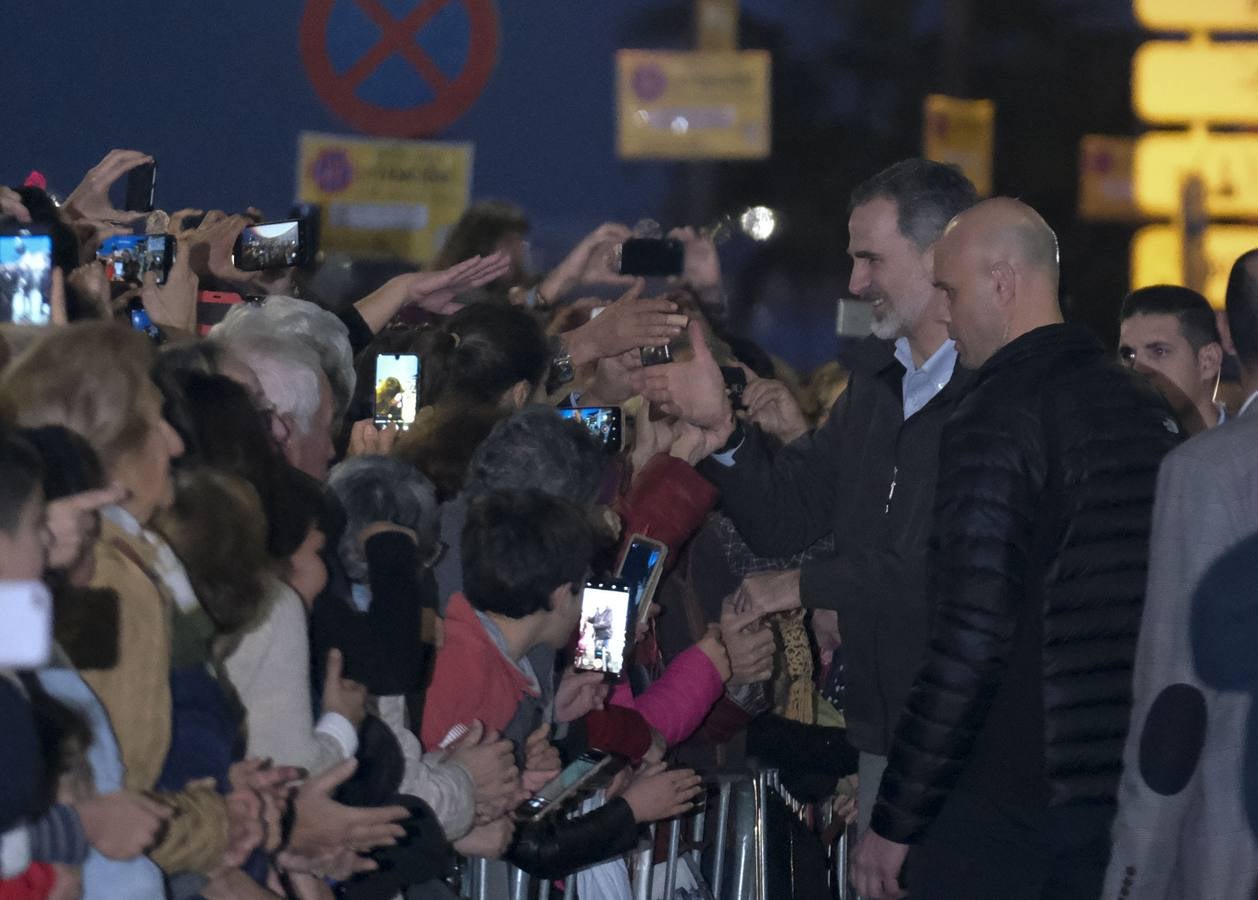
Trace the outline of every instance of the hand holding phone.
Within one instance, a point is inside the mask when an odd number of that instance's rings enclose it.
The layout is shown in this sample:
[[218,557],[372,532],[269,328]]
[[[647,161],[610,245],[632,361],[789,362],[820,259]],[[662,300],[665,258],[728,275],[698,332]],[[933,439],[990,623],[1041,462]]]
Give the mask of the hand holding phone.
[[537,821],[549,813],[559,809],[567,802],[606,784],[614,773],[625,764],[624,758],[611,753],[595,750],[589,750],[571,763],[557,776],[540,789],[537,794],[516,808],[515,815],[519,821]]
[[660,541],[635,533],[629,539],[616,574],[626,582],[630,589],[632,606],[635,611],[635,628],[647,620],[650,606],[663,573],[668,547]]
[[156,162],[148,162],[137,166],[128,173],[124,210],[148,213],[154,209],[155,184],[156,180]]
[[684,244],[679,240],[671,238],[630,238],[619,245],[617,253],[618,257],[618,267],[620,275],[651,277],[661,277],[680,276],[684,270],[685,250]]
[[233,251],[233,263],[240,271],[254,271],[303,265],[314,259],[315,250],[310,239],[309,230],[305,220],[286,220],[281,222],[267,223],[245,227],[236,239]]

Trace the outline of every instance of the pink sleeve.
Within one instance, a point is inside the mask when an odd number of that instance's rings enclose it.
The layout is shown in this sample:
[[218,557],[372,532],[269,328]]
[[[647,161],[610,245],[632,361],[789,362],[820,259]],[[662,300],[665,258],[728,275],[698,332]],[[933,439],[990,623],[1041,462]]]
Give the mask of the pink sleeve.
[[634,697],[626,679],[616,686],[611,699],[612,704],[636,709],[652,728],[660,732],[670,746],[683,742],[700,726],[710,710],[723,694],[724,685],[719,673],[705,653],[697,646],[692,646],[672,660],[658,680],[650,685],[641,695]]

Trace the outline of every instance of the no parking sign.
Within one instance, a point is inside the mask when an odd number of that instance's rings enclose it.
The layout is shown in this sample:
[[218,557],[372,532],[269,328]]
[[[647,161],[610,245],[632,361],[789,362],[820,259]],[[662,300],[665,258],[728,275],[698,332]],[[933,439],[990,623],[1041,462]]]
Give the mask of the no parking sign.
[[300,25],[300,54],[314,91],[329,109],[359,131],[382,136],[417,137],[435,135],[469,109],[486,86],[498,59],[499,21],[494,0],[307,0]]

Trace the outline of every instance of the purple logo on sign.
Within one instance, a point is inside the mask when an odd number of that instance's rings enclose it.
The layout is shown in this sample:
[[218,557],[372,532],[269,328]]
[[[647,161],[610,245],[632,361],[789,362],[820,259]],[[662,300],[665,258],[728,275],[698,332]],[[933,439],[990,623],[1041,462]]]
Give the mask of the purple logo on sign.
[[649,63],[638,66],[632,74],[631,79],[632,88],[639,99],[645,102],[651,102],[657,100],[664,94],[667,84],[667,80],[661,68],[657,64]]
[[311,165],[310,170],[311,177],[318,188],[327,193],[337,193],[347,188],[353,180],[353,169],[346,151],[338,149],[328,149],[321,152]]

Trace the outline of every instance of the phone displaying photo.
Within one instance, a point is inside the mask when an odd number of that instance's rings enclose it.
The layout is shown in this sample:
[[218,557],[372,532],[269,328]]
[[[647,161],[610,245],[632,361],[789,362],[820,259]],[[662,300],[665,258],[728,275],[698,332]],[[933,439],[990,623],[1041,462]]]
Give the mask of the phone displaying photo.
[[150,271],[155,274],[157,284],[164,284],[174,261],[176,239],[171,235],[121,235],[108,238],[103,241],[96,255],[105,265],[107,278],[114,283],[137,285],[141,284],[145,275]]
[[634,619],[629,585],[619,578],[600,578],[587,581],[582,595],[580,633],[576,653],[575,667],[579,670],[601,672],[614,677],[622,673],[628,648],[631,623]]
[[0,321],[29,325],[47,325],[51,320],[51,302],[53,245],[51,234],[35,228],[17,227],[0,234]]
[[124,209],[128,211],[151,212],[154,208],[156,169],[155,163],[147,163],[134,168],[128,173]]
[[602,445],[608,453],[619,453],[623,447],[623,421],[622,410],[616,406],[604,406],[602,407],[577,407],[558,410],[564,418],[581,422],[586,428]]
[[650,366],[661,365],[673,362],[672,350],[670,345],[666,344],[661,346],[641,347],[640,352],[641,362],[644,367]]
[[684,268],[684,246],[681,241],[674,239],[648,238],[635,238],[624,241],[619,247],[619,274],[646,277],[664,277],[681,275]]
[[553,779],[542,787],[535,796],[523,802],[514,812],[518,821],[535,821],[541,819],[549,812],[560,809],[565,802],[606,783],[610,775],[624,764],[624,759],[613,754],[591,749],[572,762]]
[[420,357],[415,354],[379,354],[376,359],[375,371],[374,420],[378,427],[394,425],[405,431],[414,422],[419,402]]
[[629,586],[631,607],[636,611],[635,626],[645,620],[662,576],[668,549],[662,542],[634,533],[630,538],[616,574]]
[[304,225],[301,220],[288,220],[280,222],[262,224],[246,227],[238,237],[233,250],[233,262],[237,269],[244,271],[255,271],[301,265],[313,257],[313,248],[309,248]]

